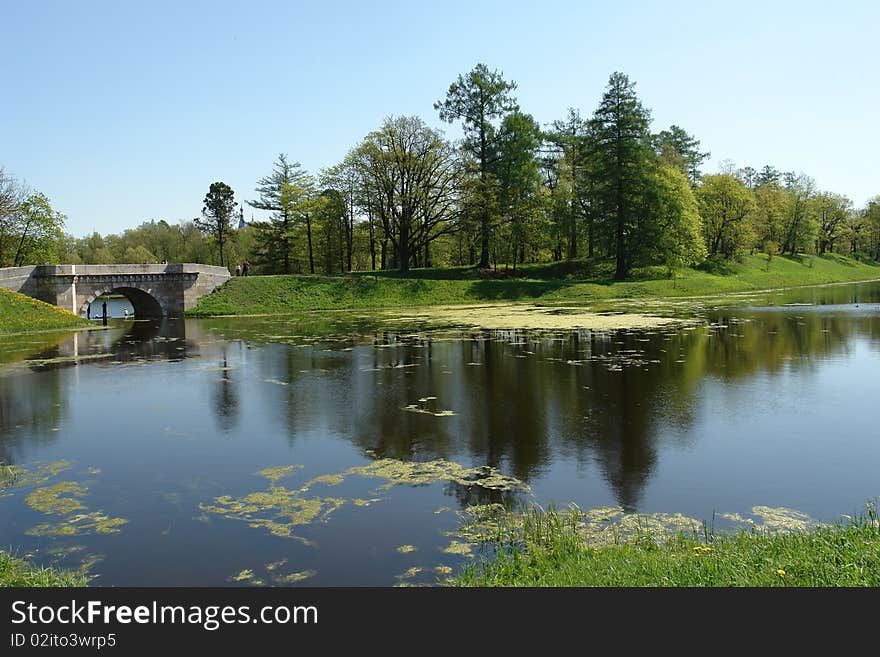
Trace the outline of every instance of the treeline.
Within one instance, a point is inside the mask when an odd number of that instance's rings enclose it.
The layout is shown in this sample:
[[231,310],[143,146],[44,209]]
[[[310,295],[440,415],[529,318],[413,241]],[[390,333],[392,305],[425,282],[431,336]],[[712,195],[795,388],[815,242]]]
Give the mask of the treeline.
[[[201,219],[174,225],[155,220],[117,235],[77,239],[57,233],[54,259],[72,262],[119,262],[194,261],[234,265],[248,258],[259,273],[334,273],[347,271],[469,265],[513,269],[523,263],[589,258],[611,261],[616,279],[627,278],[635,267],[664,264],[670,272],[711,259],[730,260],[747,253],[783,254],[845,252],[880,260],[880,196],[858,209],[843,195],[820,190],[806,174],[724,165],[718,174],[705,175],[700,169],[709,157],[696,138],[677,125],[652,133],[650,112],[638,100],[634,83],[621,73],[613,74],[598,106],[588,119],[572,108],[565,117],[543,127],[518,106],[515,83],[482,64],[456,79],[434,106],[441,120],[463,126],[463,140],[453,143],[418,117],[390,117],[349,151],[343,161],[313,176],[283,153],[255,187],[255,199],[243,202],[269,216],[235,230],[243,211],[230,186],[218,181],[209,186]],[[48,247],[17,253],[0,241],[0,262],[50,256]]]

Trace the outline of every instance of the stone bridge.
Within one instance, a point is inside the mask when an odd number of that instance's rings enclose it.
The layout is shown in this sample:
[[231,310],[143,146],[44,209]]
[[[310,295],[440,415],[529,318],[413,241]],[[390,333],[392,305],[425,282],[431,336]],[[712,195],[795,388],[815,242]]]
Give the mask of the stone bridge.
[[0,268],[0,287],[24,294],[61,307],[85,317],[87,305],[103,294],[122,294],[131,302],[136,317],[156,317],[181,315],[196,304],[197,300],[230,278],[228,270],[224,267],[185,263],[181,264],[157,265],[120,264],[116,265],[46,265],[6,268]]

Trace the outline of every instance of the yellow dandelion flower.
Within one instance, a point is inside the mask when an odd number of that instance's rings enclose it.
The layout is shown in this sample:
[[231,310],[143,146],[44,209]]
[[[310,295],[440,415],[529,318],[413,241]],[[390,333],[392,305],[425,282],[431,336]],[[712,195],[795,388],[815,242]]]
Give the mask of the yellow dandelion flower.
[[776,572],[779,576],[783,577],[786,575],[786,571],[785,570],[780,568],[781,569],[777,569]]

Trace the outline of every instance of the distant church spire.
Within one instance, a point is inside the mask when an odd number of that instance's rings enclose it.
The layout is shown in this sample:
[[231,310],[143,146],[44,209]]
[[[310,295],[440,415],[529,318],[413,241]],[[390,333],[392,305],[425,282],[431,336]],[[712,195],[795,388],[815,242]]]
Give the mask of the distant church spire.
[[243,229],[245,226],[244,214],[243,207],[240,207],[240,216],[238,225],[238,229]]

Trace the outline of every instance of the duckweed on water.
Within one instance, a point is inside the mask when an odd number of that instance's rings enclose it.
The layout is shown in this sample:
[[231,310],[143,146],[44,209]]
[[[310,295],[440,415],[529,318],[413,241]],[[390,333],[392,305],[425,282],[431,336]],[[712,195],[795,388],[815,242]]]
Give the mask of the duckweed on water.
[[83,486],[71,481],[64,481],[51,486],[38,488],[31,492],[25,499],[26,504],[32,508],[43,513],[63,515],[74,511],[86,509],[85,505],[75,498],[84,496],[87,491]]
[[499,473],[496,469],[489,466],[466,468],[455,462],[440,460],[421,462],[400,461],[393,459],[379,459],[366,465],[353,467],[346,471],[346,474],[355,474],[366,477],[373,477],[387,480],[379,489],[388,489],[400,484],[414,485],[425,485],[444,481],[456,483],[465,486],[477,486],[488,489],[503,491],[529,491],[530,489],[526,484],[516,478]]
[[327,474],[316,477],[312,479],[304,485],[304,489],[308,489],[313,484],[319,484],[336,485],[340,483],[344,480],[344,476],[340,474]]
[[395,548],[398,553],[405,554],[410,553],[415,551],[418,549],[414,546],[409,544],[405,544]]
[[287,465],[285,466],[280,466],[267,468],[255,473],[258,475],[267,478],[273,484],[280,479],[288,476],[294,472],[295,470],[304,467],[301,465]]
[[297,572],[275,578],[273,582],[280,584],[292,584],[316,576],[318,571],[312,570],[307,570],[305,571]]
[[362,507],[368,507],[374,503],[382,501],[385,498],[376,498],[366,499],[356,498],[351,501],[355,506]]
[[252,493],[240,498],[222,496],[215,498],[215,504],[211,505],[200,504],[199,508],[204,511],[221,515],[228,518],[244,521],[252,528],[262,528],[277,536],[295,538],[308,544],[306,539],[294,535],[293,530],[297,526],[326,521],[329,515],[343,504],[344,500],[336,498],[302,497],[299,490],[289,490],[280,486],[273,486],[270,490]]
[[93,532],[97,534],[111,534],[120,532],[119,527],[127,523],[127,519],[110,517],[98,511],[81,514],[77,514],[64,519],[57,523],[47,523],[38,525],[28,530],[26,534],[36,536],[69,536],[87,534]]
[[[29,470],[20,466],[0,466],[0,476],[4,477],[0,485],[0,490],[10,494],[11,489],[29,486],[38,486],[25,497],[25,503],[34,510],[47,515],[62,516],[57,522],[39,524],[26,531],[26,534],[36,536],[71,536],[91,533],[110,534],[120,532],[119,527],[128,521],[124,519],[111,517],[100,511],[89,511],[81,498],[85,497],[88,491],[86,486],[72,481],[62,481],[52,485],[39,487],[61,472],[70,468],[71,464],[66,461],[57,461],[47,464],[39,464]],[[91,475],[96,475],[100,470],[91,468],[86,471]]]
[[395,577],[400,580],[409,579],[414,577],[420,573],[423,572],[424,568],[416,566],[410,568],[403,573]]
[[442,549],[444,553],[464,556],[469,558],[473,558],[473,550],[474,544],[470,543],[453,540],[448,546]]
[[277,484],[280,479],[290,476],[301,465],[287,465],[267,468],[256,473],[270,481],[269,489],[250,493],[242,497],[224,496],[215,497],[212,504],[199,504],[199,510],[247,523],[251,528],[262,528],[277,536],[293,538],[309,544],[307,540],[293,533],[295,527],[318,522],[325,522],[333,511],[348,503],[358,507],[365,507],[384,499],[380,498],[346,500],[339,498],[306,495],[314,484],[337,485],[350,476],[385,479],[380,489],[385,490],[401,484],[414,486],[450,482],[469,487],[476,486],[499,491],[530,490],[525,484],[490,467],[466,468],[457,463],[441,460],[426,462],[406,462],[393,459],[379,459],[366,465],[353,467],[343,472],[318,476],[308,481],[298,489],[288,488]]
[[70,468],[72,464],[68,461],[61,460],[43,464],[37,464],[31,469],[16,465],[0,464],[0,496],[12,489],[30,486],[35,486],[45,483],[61,472]]
[[781,507],[756,506],[751,509],[751,517],[745,517],[737,513],[726,513],[720,514],[721,517],[738,524],[744,524],[756,530],[775,531],[802,531],[817,526],[817,522],[809,516],[801,512],[789,508]]

